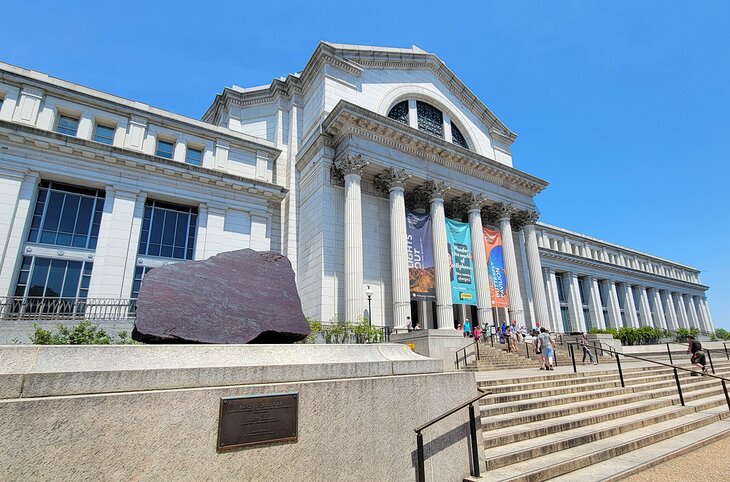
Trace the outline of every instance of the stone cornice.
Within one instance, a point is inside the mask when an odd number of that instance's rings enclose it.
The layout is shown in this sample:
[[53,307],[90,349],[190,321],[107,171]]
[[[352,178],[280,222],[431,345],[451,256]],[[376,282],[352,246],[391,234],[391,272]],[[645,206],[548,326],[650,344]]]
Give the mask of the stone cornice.
[[664,276],[657,275],[643,271],[627,267],[618,266],[614,264],[585,258],[578,256],[555,251],[551,249],[540,247],[539,250],[541,256],[546,258],[601,270],[613,272],[650,281],[659,282],[685,287],[695,290],[708,290],[709,286],[699,284]]
[[334,45],[321,41],[300,74],[287,76],[285,80],[275,79],[269,86],[243,91],[226,87],[222,93],[217,95],[212,104],[202,118],[205,122],[218,123],[223,112],[233,105],[244,107],[273,101],[279,98],[290,98],[295,95],[304,93],[322,69],[323,64],[329,64],[355,76],[361,76],[363,68],[386,69],[418,69],[429,70],[440,79],[449,90],[487,126],[493,139],[509,146],[518,136],[511,131],[488,108],[436,55],[417,49],[386,49],[375,47],[362,48],[355,46]]
[[275,184],[231,174],[225,172],[187,164],[142,153],[137,151],[121,148],[40,129],[34,127],[0,120],[0,142],[4,141],[16,145],[45,152],[76,156],[83,160],[121,166],[127,169],[137,170],[142,177],[153,173],[183,180],[197,182],[235,191],[256,194],[279,201],[285,197],[288,190]]
[[505,188],[531,197],[542,191],[549,184],[543,180],[428,134],[420,131],[341,99],[323,123],[323,131],[333,137],[335,146],[348,136],[358,136],[467,174]]

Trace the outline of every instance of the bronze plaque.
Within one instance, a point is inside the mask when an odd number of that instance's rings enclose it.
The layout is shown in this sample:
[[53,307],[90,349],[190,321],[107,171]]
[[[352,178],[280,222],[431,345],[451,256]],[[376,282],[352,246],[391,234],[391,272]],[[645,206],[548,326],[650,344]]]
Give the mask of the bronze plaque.
[[298,393],[284,393],[283,394],[259,395],[220,398],[220,408],[217,451],[222,451],[249,446],[282,442],[296,442],[298,426]]

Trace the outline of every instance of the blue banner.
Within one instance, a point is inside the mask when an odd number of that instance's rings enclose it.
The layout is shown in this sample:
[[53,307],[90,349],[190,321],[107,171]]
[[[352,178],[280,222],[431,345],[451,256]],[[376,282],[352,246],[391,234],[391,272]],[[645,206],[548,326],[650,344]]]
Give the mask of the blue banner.
[[469,224],[455,221],[447,218],[446,222],[447,242],[450,264],[452,295],[452,303],[457,304],[476,305],[476,289],[474,281],[474,273],[472,255],[471,236]]
[[411,300],[436,301],[435,282],[435,273],[433,257],[432,232],[431,218],[430,214],[419,214],[406,210],[406,217],[407,241],[409,275]]

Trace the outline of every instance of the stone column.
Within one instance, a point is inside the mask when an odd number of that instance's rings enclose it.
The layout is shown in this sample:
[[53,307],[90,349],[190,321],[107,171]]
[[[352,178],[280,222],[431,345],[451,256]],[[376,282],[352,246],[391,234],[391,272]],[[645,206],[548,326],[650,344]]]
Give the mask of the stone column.
[[696,328],[701,331],[704,331],[699,319],[694,305],[692,302],[692,297],[686,294],[682,294],[683,303],[687,306],[687,311],[691,328]]
[[680,327],[687,329],[691,327],[690,320],[688,316],[685,304],[683,298],[681,294],[676,292],[672,293],[673,301],[677,308],[677,313]]
[[484,203],[484,197],[480,194],[472,194],[467,195],[465,200],[468,213],[471,235],[472,251],[476,289],[477,293],[477,303],[478,323],[483,326],[490,326],[494,324],[489,285],[489,280],[488,265],[484,243],[483,227],[481,217],[481,208]]
[[653,288],[648,288],[648,295],[654,306],[655,326],[663,329],[667,329],[667,325],[666,316],[664,310],[663,305],[659,291]]
[[627,327],[639,328],[639,322],[636,311],[636,306],[633,293],[632,286],[627,283],[620,283],[624,301],[624,311]]
[[495,206],[495,211],[498,216],[499,226],[502,238],[502,244],[507,280],[508,293],[510,304],[510,314],[511,320],[516,320],[518,326],[525,325],[524,312],[524,307],[521,296],[517,264],[512,232],[511,222],[512,206],[502,203]]
[[571,321],[571,329],[581,332],[586,332],[586,326],[583,311],[583,306],[580,293],[580,289],[578,277],[575,273],[571,272],[567,274],[568,288],[569,294],[568,305]]
[[444,199],[444,193],[449,189],[442,181],[427,181],[425,188],[430,194],[432,225],[433,248],[436,284],[436,294],[437,328],[442,329],[454,329],[454,323],[450,276],[450,270],[445,222]]
[[643,286],[639,286],[639,311],[641,316],[640,325],[643,326],[657,326],[654,321],[651,314],[651,309],[648,298],[647,289]]
[[676,331],[680,326],[677,319],[677,315],[674,304],[673,300],[670,293],[665,290],[660,290],[659,293],[665,316],[666,323],[669,330]]
[[365,303],[364,298],[363,265],[362,214],[361,191],[361,176],[364,169],[369,163],[362,160],[361,156],[346,155],[335,162],[335,167],[344,175],[345,189],[344,242],[344,255],[345,321],[356,323],[363,315]]
[[13,296],[22,260],[24,246],[27,240],[29,228],[35,207],[40,179],[40,175],[36,172],[30,171],[13,171],[4,169],[0,174],[0,205],[3,214],[0,218],[0,233],[2,237],[0,247],[0,296]]
[[402,169],[388,168],[385,172],[377,176],[375,180],[376,187],[383,192],[388,194],[390,202],[390,245],[393,307],[393,328],[406,328],[407,318],[411,316],[410,293],[410,285],[408,267],[408,250],[404,193],[405,182],[412,176]]
[[540,325],[550,329],[553,331],[556,327],[551,327],[550,323],[545,284],[543,277],[537,239],[535,231],[535,223],[539,217],[538,211],[530,211],[525,218],[526,222],[523,228],[525,239],[528,269],[532,290],[534,308],[536,320]]
[[196,228],[194,255],[194,260],[202,260],[206,259],[206,246],[207,236],[208,214],[208,205],[202,202],[198,207],[198,214]]
[[715,330],[711,315],[708,306],[706,296],[699,299],[699,304],[703,313],[704,313],[705,318],[709,331],[714,332]]
[[700,326],[702,327],[701,330],[708,332],[711,331],[706,319],[705,315],[700,304],[699,297],[697,296],[691,296],[690,303],[694,306]]
[[546,294],[549,304],[548,308],[552,322],[552,326],[549,327],[550,331],[560,332],[563,331],[562,317],[558,292],[555,269],[550,268],[545,268],[546,290]]
[[589,283],[590,293],[589,307],[592,320],[594,322],[594,326],[599,329],[606,329],[606,323],[604,319],[603,308],[600,296],[600,288],[597,279],[593,276],[588,276],[585,281]]
[[608,315],[609,319],[607,324],[612,328],[616,328],[617,329],[623,327],[623,321],[621,315],[616,284],[613,280],[604,280],[606,291],[608,298]]

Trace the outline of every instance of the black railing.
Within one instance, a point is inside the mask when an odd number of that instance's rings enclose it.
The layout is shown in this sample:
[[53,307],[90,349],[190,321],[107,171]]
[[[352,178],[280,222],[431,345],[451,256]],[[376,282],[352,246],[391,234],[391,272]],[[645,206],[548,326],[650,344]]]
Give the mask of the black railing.
[[102,298],[53,297],[0,297],[0,319],[5,320],[118,320],[135,318],[137,299]]
[[435,418],[415,429],[417,441],[417,482],[425,482],[425,463],[424,446],[422,432],[424,430],[464,408],[468,406],[469,410],[470,436],[470,455],[471,463],[470,472],[471,476],[480,477],[479,455],[479,442],[477,439],[477,430],[476,417],[474,403],[492,393],[480,390],[481,394],[467,401]]
[[[612,352],[616,360],[621,384],[622,388],[626,388],[622,369],[620,361],[620,356],[626,357],[671,368],[673,368],[674,376],[681,405],[685,406],[678,370],[681,370],[692,373],[697,373],[694,369],[688,368],[672,364],[624,353],[620,353],[610,348],[605,348],[601,347],[601,351],[607,351]],[[715,373],[714,365],[712,364],[711,355],[708,354],[713,373],[703,373],[703,376],[714,378],[720,380],[729,410],[730,408],[730,395],[727,388],[727,383],[730,379],[720,376]],[[574,354],[574,350],[570,349],[574,373],[577,373],[577,371]],[[569,342],[569,346],[578,345],[577,343]]]
[[[463,351],[463,357],[461,358],[461,362],[465,367],[468,362],[468,358],[470,355],[475,357],[475,360],[479,360],[480,356],[479,349],[479,343],[480,342],[476,341],[471,344],[466,346],[461,349],[457,350],[455,354],[456,358],[456,368],[459,369],[460,367],[460,358],[459,354]],[[471,353],[467,353],[467,350],[471,348],[472,349]]]

